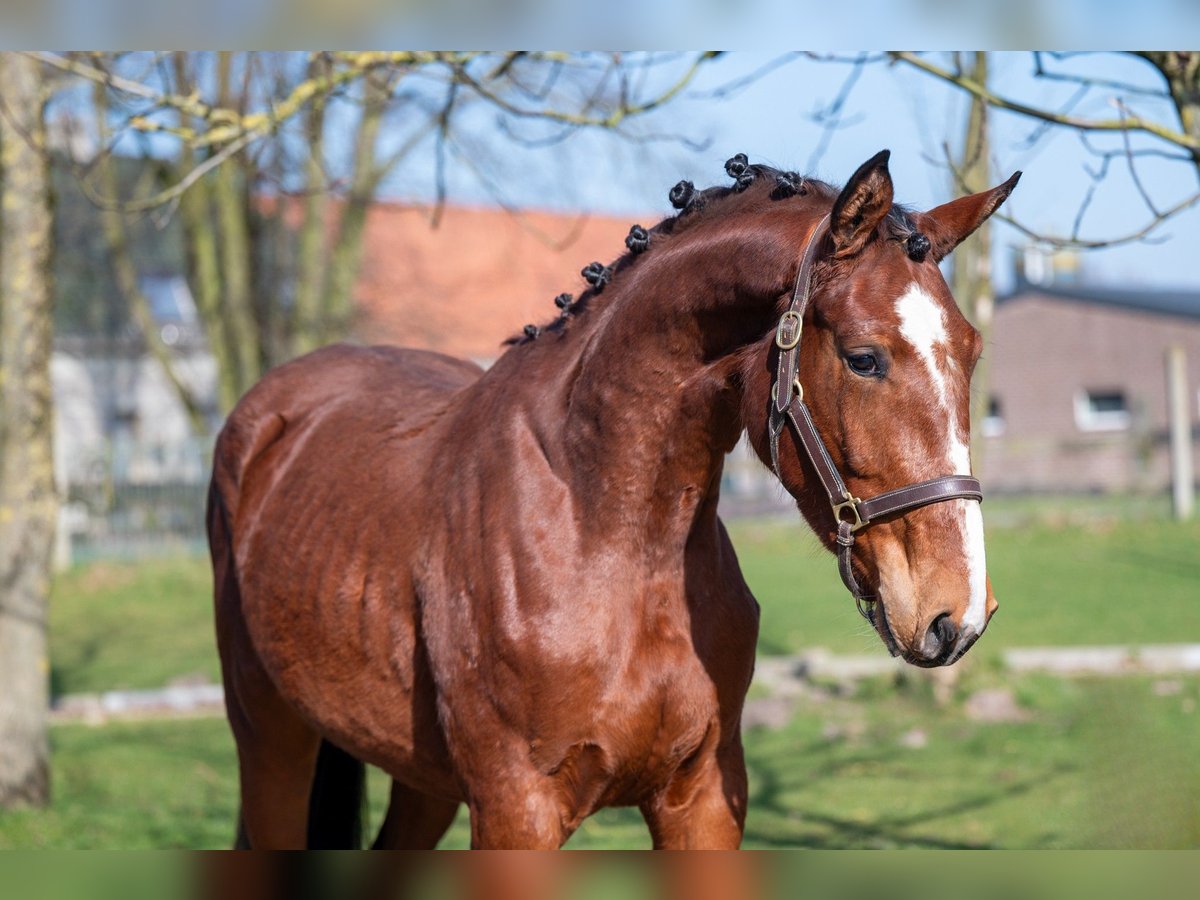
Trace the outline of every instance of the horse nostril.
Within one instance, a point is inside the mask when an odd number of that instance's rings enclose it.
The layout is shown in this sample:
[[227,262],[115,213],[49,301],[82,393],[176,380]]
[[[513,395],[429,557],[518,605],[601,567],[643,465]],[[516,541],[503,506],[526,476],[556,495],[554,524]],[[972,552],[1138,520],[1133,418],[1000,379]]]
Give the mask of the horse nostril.
[[927,660],[934,661],[948,656],[953,649],[960,631],[951,618],[950,613],[943,613],[936,617],[929,626],[921,645],[921,653]]
[[957,639],[959,635],[959,629],[948,614],[944,614],[934,621],[944,645],[949,645],[954,643]]

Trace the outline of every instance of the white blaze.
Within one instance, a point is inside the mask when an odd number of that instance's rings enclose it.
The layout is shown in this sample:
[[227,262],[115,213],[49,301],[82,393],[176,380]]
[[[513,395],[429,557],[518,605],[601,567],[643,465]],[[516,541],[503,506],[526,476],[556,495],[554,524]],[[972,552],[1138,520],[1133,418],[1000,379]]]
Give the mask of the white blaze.
[[[927,367],[940,405],[947,416],[948,463],[950,471],[930,474],[971,474],[969,445],[957,424],[957,417],[951,407],[948,392],[947,373],[942,370],[938,359],[949,360],[944,347],[948,339],[944,311],[933,297],[914,281],[896,303],[901,335],[915,348]],[[979,504],[968,500],[949,501],[962,513],[959,519],[967,565],[970,597],[967,609],[960,624],[981,634],[986,620],[986,570],[983,521]],[[937,352],[939,345],[944,350],[941,354]]]

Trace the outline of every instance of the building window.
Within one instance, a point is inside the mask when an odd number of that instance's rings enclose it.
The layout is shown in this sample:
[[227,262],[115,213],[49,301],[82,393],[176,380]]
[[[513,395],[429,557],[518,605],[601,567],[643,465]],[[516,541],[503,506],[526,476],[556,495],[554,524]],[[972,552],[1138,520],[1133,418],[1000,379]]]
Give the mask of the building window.
[[988,400],[987,410],[982,423],[982,430],[985,437],[992,437],[1002,435],[1005,430],[1005,422],[1002,403],[998,397],[991,395]]
[[1125,392],[1118,390],[1084,390],[1076,394],[1075,401],[1075,418],[1077,426],[1084,431],[1122,430],[1130,427],[1131,418]]

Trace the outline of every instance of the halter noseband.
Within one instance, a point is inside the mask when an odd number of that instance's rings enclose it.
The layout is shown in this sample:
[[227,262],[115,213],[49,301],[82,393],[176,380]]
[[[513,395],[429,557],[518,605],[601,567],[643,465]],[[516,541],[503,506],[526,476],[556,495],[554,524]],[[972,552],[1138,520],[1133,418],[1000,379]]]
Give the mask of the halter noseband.
[[837,527],[839,573],[862,615],[873,623],[873,611],[868,607],[876,598],[865,593],[854,575],[851,555],[855,533],[880,518],[907,512],[929,504],[956,499],[982,500],[981,484],[973,477],[960,475],[944,476],[890,491],[865,500],[854,497],[847,488],[813,422],[803,398],[803,389],[799,379],[799,353],[803,319],[810,300],[812,273],[818,247],[828,230],[828,214],[817,226],[805,247],[790,304],[779,321],[775,337],[778,356],[772,388],[768,427],[773,470],[782,482],[778,454],[779,439],[786,424],[790,423],[828,496]]

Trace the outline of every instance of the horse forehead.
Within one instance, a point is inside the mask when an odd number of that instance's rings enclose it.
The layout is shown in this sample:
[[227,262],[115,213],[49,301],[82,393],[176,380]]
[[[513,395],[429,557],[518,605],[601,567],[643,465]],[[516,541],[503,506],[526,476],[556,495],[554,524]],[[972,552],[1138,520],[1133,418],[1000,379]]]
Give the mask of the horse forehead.
[[966,324],[955,308],[948,310],[947,305],[914,280],[896,299],[895,306],[899,333],[923,361],[943,406],[947,406],[951,400],[955,374],[961,370],[961,360],[956,361],[954,348],[962,342],[955,339],[955,327]]
[[935,297],[918,283],[913,280],[895,301],[895,309],[899,324],[900,333],[925,357],[932,357],[939,346],[947,344],[949,340],[945,310]]

